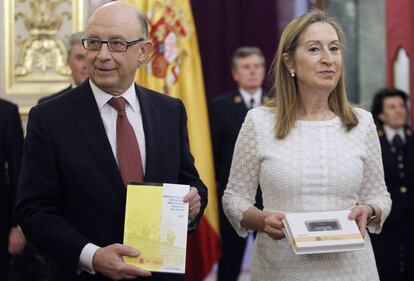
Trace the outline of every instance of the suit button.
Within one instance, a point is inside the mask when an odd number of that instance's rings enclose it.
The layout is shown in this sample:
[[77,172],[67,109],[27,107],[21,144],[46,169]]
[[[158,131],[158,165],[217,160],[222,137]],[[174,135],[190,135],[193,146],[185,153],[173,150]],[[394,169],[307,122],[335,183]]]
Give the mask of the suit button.
[[400,172],[399,175],[400,178],[404,178],[405,175],[404,172]]
[[400,189],[400,193],[404,193],[403,194],[407,192],[407,187],[403,186],[401,186]]
[[404,164],[403,163],[399,163],[398,166],[399,169],[403,169],[404,168]]

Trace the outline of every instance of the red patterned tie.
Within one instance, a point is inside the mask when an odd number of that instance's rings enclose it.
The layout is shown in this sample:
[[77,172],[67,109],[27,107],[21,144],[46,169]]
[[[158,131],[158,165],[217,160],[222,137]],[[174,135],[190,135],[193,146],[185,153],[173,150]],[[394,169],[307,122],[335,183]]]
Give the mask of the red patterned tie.
[[133,128],[129,122],[126,113],[125,108],[126,100],[122,97],[114,98],[108,101],[108,104],[115,108],[118,112],[117,116],[116,133],[117,155],[119,168],[125,185],[129,182],[141,182],[143,179],[143,169],[139,147]]

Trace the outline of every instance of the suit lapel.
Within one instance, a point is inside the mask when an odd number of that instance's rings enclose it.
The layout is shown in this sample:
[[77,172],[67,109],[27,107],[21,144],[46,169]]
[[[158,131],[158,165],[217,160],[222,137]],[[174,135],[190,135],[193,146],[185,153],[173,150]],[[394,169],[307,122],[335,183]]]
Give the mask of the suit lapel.
[[[248,109],[245,104],[243,99],[239,91],[238,90],[234,92],[233,92],[231,96],[232,108],[233,108],[236,115],[244,121],[244,118],[247,113]],[[270,100],[269,99],[268,93],[267,93],[263,91],[262,94],[261,101],[261,105],[266,103]]]
[[239,91],[235,91],[232,95],[231,97],[231,101],[232,105],[231,107],[234,113],[233,116],[238,119],[239,122],[243,122],[248,110]]
[[72,93],[73,109],[73,116],[82,134],[87,142],[97,161],[109,179],[113,184],[112,186],[118,190],[122,190],[123,183],[121,175],[119,170],[108,139],[105,130],[99,110],[88,81],[88,80],[78,87],[75,92]]
[[397,167],[398,164],[397,159],[391,148],[391,144],[389,143],[385,134],[383,134],[383,135],[379,137],[383,159],[387,159],[387,162],[382,164],[386,165],[390,165],[390,167]]
[[161,126],[158,125],[160,121],[159,118],[159,112],[157,112],[151,99],[151,93],[135,84],[136,93],[139,101],[145,137],[146,155],[146,164],[144,180],[146,182],[152,182],[155,180],[157,172],[157,162],[159,150],[157,150],[159,137],[161,137],[160,130]]

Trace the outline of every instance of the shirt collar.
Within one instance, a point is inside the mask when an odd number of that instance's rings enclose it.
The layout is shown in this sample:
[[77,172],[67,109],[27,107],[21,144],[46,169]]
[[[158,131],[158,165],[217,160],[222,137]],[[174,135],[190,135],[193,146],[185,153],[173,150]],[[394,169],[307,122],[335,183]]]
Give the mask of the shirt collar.
[[261,104],[262,92],[262,88],[260,88],[257,90],[252,94],[248,92],[241,88],[239,88],[239,91],[242,97],[245,104],[249,109],[250,105],[250,101],[253,97],[254,101],[254,105],[255,107],[260,105]]
[[392,143],[394,136],[398,134],[401,138],[401,139],[405,144],[405,136],[403,127],[402,126],[399,130],[395,130],[388,126],[384,124],[383,128],[388,142],[391,143]]
[[[102,90],[97,86],[90,80],[89,81],[90,85],[99,109],[100,110],[105,106],[110,99],[114,97],[113,95],[109,94]],[[134,112],[138,112],[140,109],[138,99],[135,90],[135,86],[133,82],[132,84],[124,93],[119,96],[125,98],[128,103]]]

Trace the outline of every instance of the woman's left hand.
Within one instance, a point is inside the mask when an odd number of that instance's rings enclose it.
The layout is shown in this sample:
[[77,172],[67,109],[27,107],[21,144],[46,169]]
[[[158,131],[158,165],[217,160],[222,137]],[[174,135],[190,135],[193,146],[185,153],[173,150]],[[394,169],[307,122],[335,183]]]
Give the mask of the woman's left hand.
[[362,236],[365,237],[365,233],[368,219],[371,215],[371,208],[366,205],[362,204],[354,207],[351,212],[348,219],[355,220]]

